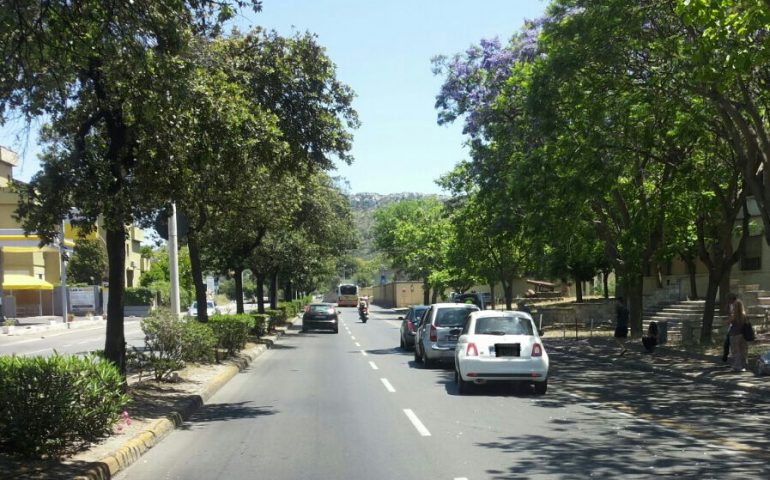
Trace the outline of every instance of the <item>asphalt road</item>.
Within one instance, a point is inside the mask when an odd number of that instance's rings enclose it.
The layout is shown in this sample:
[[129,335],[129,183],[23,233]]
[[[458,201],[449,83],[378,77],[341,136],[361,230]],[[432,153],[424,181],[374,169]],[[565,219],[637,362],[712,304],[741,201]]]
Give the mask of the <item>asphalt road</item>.
[[770,419],[766,400],[674,379],[652,379],[645,373],[618,375],[612,364],[560,356],[556,342],[551,350],[553,369],[547,395],[539,397],[504,386],[486,386],[465,397],[457,394],[451,369],[423,369],[413,364],[412,353],[399,351],[397,318],[375,308],[367,325],[359,322],[354,308],[343,309],[344,324],[337,335],[320,332],[298,333],[296,328],[216,394],[184,427],[174,432],[127,469],[117,475],[116,479],[214,479],[237,478],[313,479],[378,479],[587,478],[648,478],[665,475],[687,478],[770,478],[766,425]]
[[[98,325],[74,329],[50,330],[21,335],[5,336],[0,336],[0,355],[8,355],[15,354],[21,356],[50,356],[56,351],[61,354],[80,354],[104,349],[106,330],[106,321]],[[124,322],[124,335],[129,346],[144,347],[144,334],[141,330],[139,318],[131,317]]]

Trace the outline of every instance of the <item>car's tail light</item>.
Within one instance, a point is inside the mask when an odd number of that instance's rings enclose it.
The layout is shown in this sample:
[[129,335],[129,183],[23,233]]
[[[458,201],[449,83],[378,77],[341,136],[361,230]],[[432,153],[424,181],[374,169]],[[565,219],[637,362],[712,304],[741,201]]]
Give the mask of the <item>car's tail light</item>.
[[414,324],[410,321],[408,322],[407,323],[407,327],[409,332],[412,333],[414,332]]
[[439,341],[438,340],[438,333],[436,327],[433,325],[431,325],[430,332],[430,341],[435,342]]
[[327,314],[333,315],[335,312],[334,308],[331,308],[331,307],[327,310]]
[[310,311],[310,305],[306,305],[304,308],[304,312],[306,313]]
[[474,356],[478,356],[478,351],[477,347],[474,342],[473,344],[472,342],[468,344],[466,351],[466,356],[469,357]]
[[542,346],[538,343],[534,343],[536,344],[533,344],[531,356],[534,357],[540,357],[543,355],[543,351]]

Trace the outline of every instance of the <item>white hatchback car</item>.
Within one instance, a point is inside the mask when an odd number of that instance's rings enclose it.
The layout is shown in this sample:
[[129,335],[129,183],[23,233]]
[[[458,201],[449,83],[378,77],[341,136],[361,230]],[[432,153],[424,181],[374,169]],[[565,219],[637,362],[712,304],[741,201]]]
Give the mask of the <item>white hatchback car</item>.
[[[213,301],[207,301],[206,307],[207,315],[208,317],[221,313],[219,308],[215,304]],[[188,315],[191,317],[197,317],[197,300],[191,304],[188,310]]]
[[472,383],[480,384],[492,381],[509,381],[534,385],[535,394],[546,394],[549,369],[549,358],[541,339],[542,332],[538,331],[530,315],[519,311],[502,311],[485,310],[471,313],[458,340],[455,351],[455,379],[460,394],[466,394]]

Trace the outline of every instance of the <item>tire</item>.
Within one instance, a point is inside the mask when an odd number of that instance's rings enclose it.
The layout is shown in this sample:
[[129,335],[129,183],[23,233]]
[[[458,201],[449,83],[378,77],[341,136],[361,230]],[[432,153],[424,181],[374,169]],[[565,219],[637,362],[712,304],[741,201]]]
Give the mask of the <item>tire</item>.
[[301,329],[302,334],[303,333],[306,333],[307,331],[307,329],[304,325]]
[[421,357],[422,363],[424,368],[428,369],[433,367],[433,361],[427,357],[426,353],[424,351],[421,353]]
[[457,390],[459,395],[465,395],[471,392],[470,391],[472,382],[467,381],[463,380],[458,370],[456,368],[455,373],[455,382],[457,385]]
[[547,379],[542,382],[535,382],[534,385],[534,390],[536,395],[543,395],[546,393],[547,389],[548,382]]
[[415,363],[419,363],[421,362],[421,358],[418,351],[417,345],[415,343],[414,354],[414,359]]
[[406,345],[404,340],[403,337],[400,337],[400,347],[402,350],[406,350]]

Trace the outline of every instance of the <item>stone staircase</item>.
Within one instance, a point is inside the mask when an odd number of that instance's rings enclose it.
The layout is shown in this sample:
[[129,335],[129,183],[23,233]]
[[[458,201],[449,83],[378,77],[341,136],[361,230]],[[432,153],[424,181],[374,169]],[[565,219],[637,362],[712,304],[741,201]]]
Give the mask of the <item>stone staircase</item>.
[[[669,301],[645,307],[643,314],[643,323],[645,334],[650,321],[655,321],[659,323],[664,322],[668,323],[667,338],[667,343],[696,343],[700,337],[700,332],[705,304],[705,300],[686,300],[682,301]],[[767,327],[768,317],[767,313],[770,312],[770,292],[761,290],[758,285],[734,285],[733,289],[744,302],[753,325]],[[724,335],[726,331],[725,323],[726,319],[724,315],[720,315],[717,306],[714,313],[712,338],[717,339]]]

